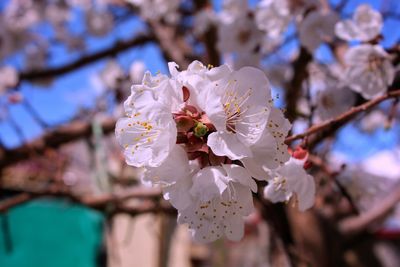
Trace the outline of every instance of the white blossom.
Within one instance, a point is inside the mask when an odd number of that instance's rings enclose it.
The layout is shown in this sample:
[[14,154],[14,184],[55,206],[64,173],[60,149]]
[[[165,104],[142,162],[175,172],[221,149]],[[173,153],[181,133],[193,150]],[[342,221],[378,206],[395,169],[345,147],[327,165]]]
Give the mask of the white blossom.
[[10,66],[2,66],[4,67],[0,67],[0,95],[6,92],[6,90],[16,86],[19,80],[17,71],[16,70],[16,69]]
[[177,13],[181,0],[167,0],[169,1],[161,0],[125,0],[140,8],[140,15],[146,20],[158,20],[162,18],[171,23],[176,23],[179,18],[179,14]]
[[[168,157],[169,153],[175,145],[177,133],[176,125],[171,112],[171,103],[168,93],[171,91],[166,88],[169,82],[165,81],[154,80],[149,73],[144,77],[142,85],[134,85],[132,88],[132,93],[128,99],[124,103],[125,110],[127,117],[119,119],[116,126],[116,134],[118,142],[124,147],[124,154],[128,164],[137,167],[147,166],[154,167],[158,166]],[[154,88],[156,88],[162,93],[156,94]]]
[[209,92],[209,100],[206,105],[205,111],[210,120],[216,128],[216,132],[212,133],[208,136],[208,145],[216,155],[223,156],[227,156],[232,160],[253,156],[249,147],[257,142],[261,137],[266,126],[270,109],[271,95],[269,82],[264,73],[258,69],[251,67],[245,67],[237,71],[234,71],[229,75],[223,79],[214,83],[213,88]]
[[[252,191],[256,192],[257,186],[253,178],[267,180],[272,168],[277,168],[290,159],[284,140],[291,126],[280,110],[272,107],[271,90],[268,79],[262,71],[253,67],[244,67],[234,72],[227,64],[217,67],[204,66],[200,61],[194,61],[184,70],[180,71],[177,64],[173,62],[168,63],[170,76],[159,74],[152,76],[149,72],[145,73],[141,84],[134,84],[131,89],[132,93],[124,104],[127,117],[119,120],[116,129],[117,140],[125,149],[125,157],[128,164],[139,167],[144,167],[142,178],[144,182],[161,186],[165,199],[169,200],[179,213],[178,222],[188,224],[194,239],[199,242],[211,242],[225,235],[229,240],[241,240],[244,230],[244,218],[253,210]],[[232,160],[241,160],[245,167],[240,166]]]
[[271,171],[270,175],[272,179],[270,180],[268,185],[264,188],[264,197],[275,203],[278,202],[288,202],[295,194],[296,203],[300,211],[305,211],[313,206],[315,197],[315,183],[313,177],[307,174],[303,167],[304,161],[292,158],[282,166],[276,169]]
[[347,111],[354,105],[356,100],[355,95],[352,91],[345,87],[343,88],[338,88],[333,86],[329,86],[323,90],[319,90],[317,93],[316,110],[315,112],[320,120],[326,120],[331,119]]
[[217,46],[219,50],[223,53],[238,52],[238,53],[249,52],[253,51],[261,44],[262,32],[257,28],[253,19],[247,16],[242,16],[237,18],[233,21],[228,23],[221,22],[218,28],[218,41]]
[[113,27],[114,22],[113,15],[106,11],[99,10],[89,9],[86,14],[86,26],[89,33],[95,36],[103,36],[110,32]]
[[244,217],[250,214],[254,210],[251,191],[255,191],[257,187],[254,181],[243,167],[236,165],[224,165],[202,168],[193,178],[193,184],[189,191],[195,200],[185,210],[179,210],[178,223],[187,223],[195,241],[200,242],[211,242],[225,235],[228,239],[236,241],[240,240],[243,236],[244,232]]
[[380,95],[386,92],[388,86],[392,84],[395,75],[395,71],[389,56],[382,47],[375,45],[364,44],[358,46],[352,47],[345,53],[345,63],[347,64],[347,68],[343,78],[345,83],[353,90],[361,94],[365,99],[370,99]]
[[334,30],[335,24],[338,20],[338,16],[334,12],[321,10],[312,12],[306,16],[300,24],[298,29],[299,39],[303,47],[307,48],[309,52],[313,52],[324,42],[329,42],[333,40],[334,36]]
[[230,24],[232,23],[239,18],[246,16],[249,10],[248,5],[248,1],[246,0],[223,0],[223,7],[222,12],[219,13],[219,18],[223,24]]
[[291,124],[284,116],[282,111],[273,107],[269,115],[267,124],[259,140],[249,148],[253,154],[240,160],[253,177],[259,180],[264,180],[268,179],[270,170],[277,168],[289,160],[290,156],[287,150],[287,146],[284,142],[286,136],[291,128]]
[[265,31],[270,40],[276,40],[285,32],[288,25],[292,17],[290,9],[290,5],[289,1],[285,0],[263,0],[258,3],[255,13],[255,20],[257,25],[259,29]]
[[352,19],[342,21],[337,23],[335,27],[335,31],[336,35],[342,39],[349,41],[358,40],[363,42],[367,42],[373,40],[380,34],[383,27],[383,22],[381,14],[377,11],[373,9],[367,4],[364,4],[357,7],[354,14]]
[[217,16],[214,10],[211,8],[206,7],[201,10],[195,14],[194,18],[193,27],[193,31],[196,36],[201,36],[207,32],[210,28],[211,26],[216,24],[217,22]]
[[100,77],[105,86],[110,89],[117,89],[120,83],[124,76],[124,72],[120,65],[119,65],[117,61],[113,60],[111,60],[107,62],[105,67],[104,68],[100,73]]
[[374,110],[372,111],[362,118],[360,125],[362,130],[366,131],[367,132],[372,132],[379,128],[382,128],[387,120],[387,116],[383,111],[379,110]]

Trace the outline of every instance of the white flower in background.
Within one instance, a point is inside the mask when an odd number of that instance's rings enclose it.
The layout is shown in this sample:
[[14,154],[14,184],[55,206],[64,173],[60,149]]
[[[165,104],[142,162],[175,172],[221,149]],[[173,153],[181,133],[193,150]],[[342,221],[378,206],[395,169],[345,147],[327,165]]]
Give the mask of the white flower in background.
[[194,15],[193,30],[194,34],[197,36],[201,36],[207,32],[210,28],[212,25],[216,25],[217,21],[217,16],[215,12],[212,8],[206,7],[205,7]]
[[384,126],[388,119],[388,117],[383,111],[379,110],[374,110],[372,111],[362,118],[360,125],[362,130],[366,131],[367,132],[372,132],[379,128],[385,127]]
[[375,45],[364,44],[358,46],[352,47],[345,53],[345,61],[347,68],[343,78],[345,83],[353,90],[361,94],[365,99],[370,99],[383,94],[387,91],[387,87],[392,84],[395,74],[395,70],[388,55],[381,46]]
[[330,11],[320,10],[312,12],[305,17],[300,23],[298,31],[300,43],[312,54],[323,42],[331,42],[335,36],[334,29],[336,23],[339,19],[336,13]]
[[58,3],[54,3],[52,4],[48,4],[45,8],[45,13],[46,19],[50,21],[54,26],[60,26],[64,23],[70,20],[72,16],[71,15],[71,11],[69,6],[65,4]]
[[10,30],[16,32],[20,32],[32,26],[40,21],[40,16],[38,6],[39,5],[32,0],[11,0],[5,8],[4,11],[4,21]]
[[0,95],[6,92],[8,88],[9,89],[15,87],[18,83],[19,80],[17,71],[16,70],[16,69],[10,66],[2,66],[4,67],[0,67]]
[[355,95],[352,91],[345,87],[343,88],[338,88],[333,86],[329,86],[323,90],[319,90],[317,93],[316,110],[316,114],[320,120],[326,120],[331,119],[347,111],[354,105],[356,100]]
[[300,211],[304,211],[312,207],[314,203],[316,189],[314,180],[312,176],[307,174],[303,167],[304,161],[292,158],[282,166],[276,169],[271,171],[269,183],[264,190],[264,197],[275,203],[278,202],[287,202],[294,196],[297,204]]
[[208,136],[208,145],[217,156],[226,156],[234,160],[252,156],[250,146],[256,143],[262,135],[267,123],[271,100],[271,89],[268,80],[265,75],[261,70],[251,67],[245,67],[237,71],[234,71],[222,80],[216,82],[211,86],[215,87],[209,91],[209,100],[206,104],[205,111],[208,117],[217,130]]
[[124,72],[123,70],[116,60],[109,60],[104,68],[100,73],[100,78],[104,84],[108,89],[117,89],[121,82],[124,77]]
[[255,20],[257,25],[259,29],[265,31],[267,36],[272,40],[278,39],[285,32],[290,21],[292,16],[290,10],[290,2],[286,0],[262,0],[257,6],[255,13]]
[[142,61],[135,61],[131,64],[130,69],[129,73],[130,77],[130,78],[133,84],[139,84],[141,83],[144,76],[146,66],[144,62]]
[[374,39],[380,34],[383,27],[383,20],[381,14],[377,11],[373,9],[367,4],[364,4],[357,7],[353,16],[352,20],[345,20],[337,23],[335,27],[335,32],[338,37],[345,40],[349,41],[356,40],[364,42],[370,41]]
[[170,23],[175,23],[179,20],[179,15],[177,12],[181,2],[181,0],[167,0],[169,1],[161,0],[125,0],[128,2],[140,8],[140,15],[146,20],[159,20],[163,18]]
[[227,23],[220,23],[218,29],[218,41],[217,46],[220,52],[224,53],[237,52],[239,53],[252,52],[261,44],[262,32],[257,28],[253,19],[247,16],[242,16],[237,18],[233,22]]
[[86,17],[86,26],[89,33],[95,36],[103,36],[109,33],[112,29],[114,25],[114,21],[113,17],[111,13],[106,11],[107,10],[101,11],[102,10],[89,9],[86,14],[85,19]]
[[254,192],[257,190],[257,185],[244,168],[237,165],[224,165],[202,168],[193,178],[193,184],[189,192],[193,197],[194,201],[185,210],[179,210],[178,223],[187,223],[195,241],[200,242],[211,242],[225,235],[230,240],[238,241],[243,237],[244,231],[244,217],[250,214],[254,210],[251,190]]
[[230,24],[232,23],[239,18],[247,16],[247,14],[249,10],[248,5],[248,1],[246,0],[223,0],[223,8],[221,12],[219,14],[219,18],[223,24]]

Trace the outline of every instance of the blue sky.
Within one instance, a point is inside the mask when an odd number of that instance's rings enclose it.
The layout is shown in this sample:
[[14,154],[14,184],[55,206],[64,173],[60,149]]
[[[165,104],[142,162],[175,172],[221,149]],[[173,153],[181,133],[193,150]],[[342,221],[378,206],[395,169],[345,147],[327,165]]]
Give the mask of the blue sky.
[[[103,68],[106,60],[103,60],[87,66],[76,71],[62,76],[47,87],[25,83],[21,83],[20,90],[42,119],[47,123],[55,127],[67,121],[75,115],[80,108],[91,108],[98,91],[94,82],[96,73]],[[353,159],[360,159],[384,148],[391,147],[398,142],[395,131],[386,131],[382,129],[372,134],[368,135],[359,132],[355,127],[350,125],[342,130],[339,135],[339,140],[334,149],[350,154]],[[117,60],[127,69],[133,61],[138,60],[144,61],[148,70],[154,73],[158,71],[167,72],[166,65],[158,48],[151,44],[138,48],[133,48],[119,55]],[[119,26],[107,38],[87,38],[87,54],[110,46],[117,40],[131,37],[136,33],[145,30],[145,25],[139,21],[136,17],[132,17]],[[43,133],[40,126],[21,104],[10,105],[9,115],[22,131],[25,139],[29,140],[39,136]],[[51,57],[48,63],[52,66],[57,66],[76,59],[80,56],[77,52],[71,53],[61,46],[51,46]],[[21,143],[21,139],[16,133],[9,121],[0,121],[0,138],[7,147],[15,147]],[[400,12],[400,2],[395,0],[387,1],[369,0],[371,1],[350,0],[344,12],[350,15],[356,6],[362,3],[368,3],[380,10],[383,2],[390,3],[386,8],[394,12]],[[385,24],[384,33],[385,39],[384,46],[390,46],[400,38],[399,22],[389,18]],[[77,34],[85,34],[81,13],[77,10],[74,16],[75,20],[71,23],[70,28]],[[317,53],[318,59],[330,61],[330,54],[327,48],[322,46]],[[13,65],[19,68],[23,65],[22,58],[18,55],[8,59],[4,63]],[[50,27],[42,25],[34,30],[48,37],[53,34]],[[296,42],[292,42],[284,49],[289,51],[296,46]],[[220,9],[222,1],[214,1],[215,8]],[[257,1],[251,0],[251,5],[255,5]],[[335,4],[340,0],[331,0]]]

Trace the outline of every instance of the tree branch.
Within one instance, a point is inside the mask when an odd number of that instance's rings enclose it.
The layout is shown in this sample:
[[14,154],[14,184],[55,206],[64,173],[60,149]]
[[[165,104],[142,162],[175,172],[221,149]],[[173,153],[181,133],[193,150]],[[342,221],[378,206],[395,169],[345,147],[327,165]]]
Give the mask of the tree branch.
[[356,107],[351,108],[350,110],[332,119],[313,126],[303,133],[290,136],[285,139],[285,144],[289,144],[296,140],[301,139],[316,133],[343,125],[360,113],[369,110],[377,105],[382,102],[388,99],[400,97],[400,90],[395,90],[388,93],[384,95],[371,100],[364,103]]
[[[44,151],[49,148],[57,148],[63,144],[77,140],[84,137],[90,137],[92,134],[92,127],[90,122],[84,122],[76,121],[64,126],[61,126],[54,130],[45,134],[40,138],[16,148],[12,149],[0,148],[0,169],[18,162],[24,160],[28,159],[33,156],[43,154]],[[102,121],[101,124],[104,134],[107,134],[114,131],[116,120],[112,118],[109,118]]]
[[99,210],[105,210],[111,205],[119,206],[123,201],[133,198],[146,198],[159,199],[161,196],[161,190],[157,188],[135,187],[126,191],[113,194],[107,194],[91,196],[81,196],[73,194],[68,188],[55,185],[53,185],[44,190],[32,192],[24,192],[8,198],[0,202],[0,212],[4,212],[13,207],[24,203],[39,197],[59,197],[66,198],[74,202]]
[[372,208],[358,216],[355,216],[343,219],[339,224],[339,230],[343,235],[356,234],[363,231],[367,229],[367,227],[376,222],[382,219],[390,213],[394,206],[398,204],[400,200],[400,183],[395,188],[391,193],[381,200],[376,203]]
[[122,40],[118,41],[111,47],[102,50],[97,52],[90,55],[84,56],[75,61],[66,64],[58,67],[51,68],[39,70],[33,70],[20,73],[19,77],[20,81],[31,81],[48,78],[51,78],[55,76],[62,75],[104,58],[115,55],[120,52],[124,51],[135,46],[142,45],[148,42],[154,41],[154,36],[147,34],[141,34],[127,40]]

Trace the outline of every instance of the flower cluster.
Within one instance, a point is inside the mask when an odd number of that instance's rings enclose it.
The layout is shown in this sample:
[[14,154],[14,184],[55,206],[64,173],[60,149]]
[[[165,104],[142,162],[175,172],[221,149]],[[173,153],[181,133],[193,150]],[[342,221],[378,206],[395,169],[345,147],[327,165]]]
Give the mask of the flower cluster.
[[179,71],[176,63],[169,63],[170,77],[162,74],[152,75],[147,71],[141,84],[133,85],[131,94],[124,104],[126,116],[117,122],[116,131],[117,140],[124,149],[126,161],[129,165],[144,168],[143,180],[152,184],[162,186],[164,197],[179,211],[178,222],[187,223],[195,240],[201,242],[210,242],[224,236],[232,240],[239,240],[243,237],[244,217],[252,213],[253,207],[252,192],[257,192],[257,185],[254,179],[270,181],[270,185],[266,189],[265,196],[273,201],[286,201],[295,193],[299,202],[299,207],[302,211],[312,206],[315,192],[315,187],[312,177],[308,176],[301,165],[292,162],[284,140],[291,126],[280,110],[274,107],[268,79],[261,70],[251,67],[245,67],[234,72],[227,64],[212,69],[195,60],[185,71]]

